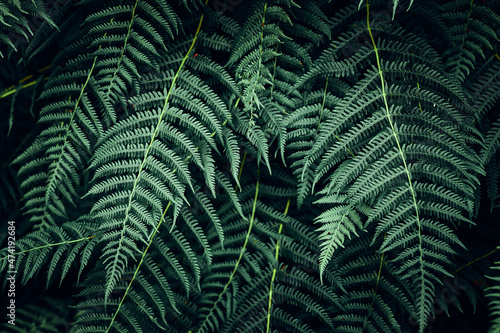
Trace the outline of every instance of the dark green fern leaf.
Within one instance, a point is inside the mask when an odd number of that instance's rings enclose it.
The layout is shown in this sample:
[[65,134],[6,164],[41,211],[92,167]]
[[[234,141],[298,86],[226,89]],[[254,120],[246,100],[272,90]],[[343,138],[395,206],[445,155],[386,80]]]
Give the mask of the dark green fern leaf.
[[[302,169],[302,181],[307,178],[307,172],[314,165],[313,186],[327,175],[327,186],[320,192],[324,195],[339,194],[331,211],[319,218],[325,225],[322,229],[323,250],[322,272],[337,248],[343,245],[346,236],[362,226],[359,216],[346,218],[367,203],[373,208],[368,212],[368,223],[377,222],[373,243],[385,235],[379,251],[394,253],[393,261],[402,264],[397,274],[411,282],[421,331],[425,326],[425,319],[429,314],[433,296],[433,286],[437,275],[447,274],[445,267],[450,265],[449,256],[454,253],[450,244],[463,245],[449,229],[457,223],[470,221],[461,213],[472,213],[474,198],[470,194],[480,185],[476,175],[484,173],[478,165],[478,157],[468,145],[468,140],[461,129],[466,119],[455,108],[464,98],[459,89],[439,72],[439,64],[427,65],[428,46],[413,50],[411,38],[405,39],[407,44],[390,40],[402,33],[388,33],[386,43],[379,37],[374,51],[365,46],[349,59],[325,62],[325,57],[319,58],[315,76],[327,74],[348,80],[354,72],[364,73],[336,106],[320,131],[315,143],[307,153]],[[451,173],[468,195],[463,201],[464,190],[451,189],[448,180],[436,184],[436,178],[425,175],[431,169]],[[377,67],[373,68],[367,59],[372,59]],[[413,62],[408,64],[406,58],[412,58]],[[459,106],[467,110],[469,105]]]

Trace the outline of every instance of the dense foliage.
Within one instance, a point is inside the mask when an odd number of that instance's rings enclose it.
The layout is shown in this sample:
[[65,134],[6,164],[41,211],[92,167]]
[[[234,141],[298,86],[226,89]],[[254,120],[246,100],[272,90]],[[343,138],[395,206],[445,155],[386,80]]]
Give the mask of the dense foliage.
[[[1,236],[0,265],[4,295],[8,294],[10,272],[15,270],[15,326],[2,322],[4,332],[422,332],[444,312],[453,316],[464,306],[489,308],[490,332],[500,332],[499,224],[488,216],[500,206],[498,184],[500,173],[500,1],[272,0],[169,1],[165,0],[2,0],[0,14],[0,103],[2,107]],[[15,228],[15,250],[7,233]]]

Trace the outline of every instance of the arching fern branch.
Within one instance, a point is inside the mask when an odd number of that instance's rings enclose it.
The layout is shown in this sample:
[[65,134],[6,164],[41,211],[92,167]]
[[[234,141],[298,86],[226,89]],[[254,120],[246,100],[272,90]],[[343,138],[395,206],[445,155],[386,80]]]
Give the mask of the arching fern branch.
[[[470,222],[461,212],[473,213],[474,193],[478,185],[477,175],[483,173],[476,154],[468,145],[470,141],[464,133],[465,119],[455,108],[470,110],[459,89],[447,79],[440,64],[436,63],[428,67],[426,57],[432,52],[427,45],[415,50],[412,36],[406,37],[402,31],[387,29],[376,42],[370,26],[369,4],[367,4],[366,27],[371,39],[371,49],[365,46],[349,59],[327,62],[325,57],[320,57],[318,67],[328,74],[353,82],[350,75],[362,71],[363,75],[335,108],[332,115],[324,125],[314,146],[307,153],[302,172],[302,178],[313,176],[313,186],[327,175],[327,185],[320,193],[324,195],[338,195],[332,211],[323,215],[319,220],[326,224],[322,230],[323,248],[323,269],[335,250],[344,242],[345,236],[362,226],[359,217],[341,218],[354,209],[363,213],[365,204],[371,206],[365,224],[378,223],[372,242],[387,234],[378,251],[389,253],[401,266],[397,275],[410,282],[416,306],[415,310],[421,331],[425,328],[432,304],[437,275],[448,274],[446,268],[450,263],[449,257],[454,253],[451,244],[463,245],[449,228],[456,222]],[[418,77],[419,87],[412,86]],[[405,59],[414,60],[409,65]],[[314,172],[308,173],[314,165]],[[321,73],[317,68],[313,73]]]
[[[174,226],[183,206],[188,203],[185,192],[187,185],[195,194],[195,183],[187,162],[193,161],[197,169],[205,175],[204,180],[212,187],[215,180],[214,165],[211,155],[212,151],[217,149],[212,137],[218,134],[219,140],[223,135],[223,130],[226,114],[213,112],[207,105],[207,99],[213,98],[207,85],[202,87],[200,98],[194,98],[185,88],[186,81],[194,81],[188,75],[186,65],[188,59],[191,55],[203,22],[202,14],[195,34],[181,61],[171,63],[171,68],[166,75],[166,79],[169,84],[162,94],[153,91],[140,96],[137,100],[148,108],[144,111],[137,112],[113,126],[98,144],[91,166],[96,168],[92,186],[87,195],[100,196],[90,212],[98,219],[102,221],[101,230],[105,233],[100,241],[106,243],[103,258],[107,271],[106,275],[105,302],[109,299],[122,274],[137,254],[143,253],[141,244],[147,244],[156,232],[166,205],[172,205]],[[216,216],[211,213],[212,208],[207,200],[201,198],[200,202],[214,225],[221,243],[224,241],[223,231]],[[155,104],[157,100],[161,100],[161,107],[149,109],[148,104]],[[181,132],[179,126],[185,126],[188,130]]]
[[[284,149],[285,131],[282,125],[282,118],[284,111],[284,107],[271,98],[265,89],[276,83],[276,64],[274,60],[280,55],[277,51],[277,46],[289,37],[285,36],[280,26],[282,22],[290,24],[290,19],[284,8],[272,2],[262,1],[256,1],[253,5],[249,16],[237,35],[227,66],[236,66],[235,73],[238,83],[242,88],[242,93],[235,106],[242,102],[243,108],[236,108],[239,131],[246,136],[249,140],[259,150],[259,159],[263,160],[270,170],[269,161],[269,145],[268,138],[269,134],[278,139],[278,148],[281,152],[283,157]],[[289,6],[298,6],[292,1],[284,1]],[[262,127],[264,123],[268,124],[268,129]]]
[[344,292],[340,300],[346,311],[337,311],[334,317],[338,324],[337,329],[344,330],[382,332],[402,332],[403,324],[394,320],[396,313],[405,313],[405,317],[414,316],[414,305],[412,301],[412,291],[410,283],[400,277],[397,273],[397,266],[393,265],[383,254],[377,254],[375,247],[368,244],[368,238],[363,240],[345,241],[346,248],[339,249],[329,268],[338,274],[340,286]]
[[[200,296],[195,296],[193,301],[198,303],[200,322],[193,328],[189,327],[190,332],[263,332],[267,328],[280,328],[290,332],[312,332],[311,325],[303,316],[297,314],[307,310],[325,327],[333,328],[329,313],[331,306],[339,304],[333,287],[323,289],[316,277],[317,268],[316,239],[312,230],[301,221],[289,217],[283,202],[273,204],[267,199],[281,197],[286,199],[294,195],[293,191],[281,185],[294,180],[288,175],[272,173],[281,180],[266,175],[261,172],[260,176],[255,173],[246,177],[249,182],[238,195],[245,215],[253,216],[253,224],[249,234],[249,222],[242,223],[241,218],[231,204],[223,204],[217,211],[227,235],[224,250],[217,244],[213,245],[214,264],[203,273]],[[256,188],[249,179],[259,179],[259,191],[256,199]],[[279,257],[276,258],[276,241],[280,244]],[[215,233],[209,236],[209,242],[215,241]],[[333,280],[329,272],[328,277],[329,281]],[[297,241],[304,235],[303,241]]]
[[21,284],[26,284],[32,278],[39,275],[41,271],[47,271],[47,288],[53,281],[53,279],[60,275],[60,285],[71,269],[77,259],[80,258],[80,265],[78,275],[78,280],[83,270],[89,262],[91,256],[98,241],[94,232],[98,225],[86,221],[88,217],[84,216],[79,221],[67,222],[59,226],[50,227],[44,230],[33,231],[16,242],[17,251],[13,253],[9,253],[6,249],[2,249],[0,256],[0,271],[6,271],[7,266],[9,261],[15,258],[15,270],[22,274]]
[[47,126],[32,146],[15,160],[16,163],[24,163],[19,173],[26,178],[21,185],[23,189],[32,189],[24,195],[27,212],[40,228],[58,224],[57,220],[70,218],[66,211],[67,204],[76,205],[75,198],[82,194],[77,192],[82,172],[97,140],[106,128],[117,120],[116,111],[121,107],[122,118],[127,104],[122,95],[138,93],[139,64],[155,66],[156,62],[153,57],[160,57],[154,45],[166,46],[159,32],[169,32],[172,39],[179,24],[179,20],[168,5],[159,0],[152,2],[162,8],[159,12],[146,1],[137,1],[132,5],[119,4],[101,9],[90,15],[83,21],[80,29],[74,33],[73,39],[54,60],[56,68],[46,84],[40,97],[47,102],[40,112],[40,124]]
[[454,0],[446,2],[441,5],[441,14],[448,27],[451,37],[449,44],[442,56],[446,59],[446,65],[454,78],[464,82],[469,75],[482,60],[478,61],[478,57],[485,58],[485,51],[494,49],[492,44],[499,41],[495,28],[500,25],[500,15],[487,7],[468,0]]
[[238,258],[231,273],[227,282],[224,286],[223,290],[219,293],[218,297],[213,302],[211,307],[206,315],[204,319],[199,326],[199,331],[206,331],[208,326],[211,326],[212,330],[214,329],[213,323],[210,323],[211,317],[215,315],[213,311],[219,307],[219,302],[224,298],[226,293],[234,278],[246,249],[252,229],[254,221],[259,188],[259,181],[256,184],[255,194],[251,216],[249,220],[249,224],[245,239],[243,244]]

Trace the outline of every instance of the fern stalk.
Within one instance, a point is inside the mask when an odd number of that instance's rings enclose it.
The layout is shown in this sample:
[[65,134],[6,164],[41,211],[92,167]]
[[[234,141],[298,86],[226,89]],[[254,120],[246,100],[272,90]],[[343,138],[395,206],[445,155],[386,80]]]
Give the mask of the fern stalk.
[[323,98],[321,107],[319,119],[316,131],[316,134],[318,134],[323,114],[325,102],[326,100],[327,89],[328,87],[329,77],[327,77],[325,85],[323,94]]
[[[108,333],[112,327],[119,313],[124,301],[128,294],[131,288],[133,283],[137,276],[144,261],[144,259],[156,235],[159,231],[159,229],[164,220],[166,214],[172,202],[169,202],[163,213],[163,215],[156,229],[155,228],[146,248],[145,249],[142,254],[141,259],[138,264],[131,279],[128,284],[124,294],[120,301],[114,314],[105,332]],[[178,309],[174,307],[174,308],[179,314],[180,312]]]
[[361,333],[362,333],[366,327],[368,323],[368,320],[374,308],[374,304],[376,299],[378,289],[382,271],[384,255],[385,253],[384,251],[380,257],[380,263],[377,275],[377,279],[375,287],[373,294],[372,301],[370,305],[369,311],[363,323],[363,328],[362,326]]
[[[272,298],[273,290],[273,286],[275,279],[277,271],[277,267],[274,267],[271,279],[271,281],[269,289],[269,299],[267,316],[267,320],[266,333],[269,333],[271,321]],[[277,265],[279,265],[278,259],[279,255],[279,248],[280,250],[279,240],[276,241],[275,252],[275,258],[277,262]],[[287,205],[285,209],[284,216],[286,216],[287,215],[290,203],[290,198],[287,202]],[[278,234],[282,234],[283,225],[284,224],[280,223]]]
[[[132,11],[132,16],[129,23],[127,31],[127,33],[124,40],[124,44],[122,48],[121,53],[111,79],[109,83],[108,88],[106,93],[106,97],[109,98],[109,97],[113,83],[116,77],[123,59],[126,49],[134,21],[134,19],[136,15],[136,11],[139,0],[136,0]],[[113,114],[114,118],[111,119],[115,122],[116,122],[116,114]]]
[[[167,106],[171,95],[181,71],[195,45],[199,33],[201,28],[204,17],[204,15],[202,14],[194,37],[189,48],[184,57],[173,79],[169,90],[166,97],[156,125],[147,148],[144,153],[144,156],[134,181],[131,192],[128,197],[128,204],[125,210],[125,215],[123,220],[118,248],[112,262],[111,267],[108,268],[112,273],[117,271],[118,267],[120,251],[123,246],[123,242],[126,229],[126,222],[129,218],[129,214],[131,210],[133,198],[137,189],[138,182],[145,167],[150,150],[155,140],[163,118],[167,111]],[[106,303],[117,281],[112,276],[108,278],[105,296],[105,303]],[[205,0],[207,4],[209,0]]]
[[[98,235],[92,235],[92,236],[80,238],[80,239],[73,240],[55,243],[52,243],[41,246],[31,248],[27,250],[16,252],[10,255],[13,256],[18,255],[34,251],[39,250],[46,248],[64,245],[73,243],[77,243],[82,241],[89,240],[97,236]],[[1,258],[0,260],[7,260],[8,256]]]
[[[257,181],[256,186],[255,194],[253,204],[252,213],[246,237],[243,245],[240,252],[239,257],[231,274],[228,281],[219,295],[217,299],[214,303],[209,312],[205,317],[198,330],[199,331],[203,329],[213,312],[224,295],[229,287],[236,273],[242,258],[245,252],[248,241],[252,230],[256,207],[259,188],[259,181]],[[192,330],[188,331],[192,333]]]
[[[418,236],[418,244],[419,256],[421,292],[423,293],[425,289],[424,281],[426,280],[425,275],[422,241],[421,224],[415,189],[414,188],[412,183],[410,171],[396,131],[394,125],[390,112],[388,104],[385,83],[378,49],[371,30],[370,23],[369,0],[366,1],[367,11],[367,27],[376,57],[377,66],[381,84],[383,101],[385,106],[386,116],[388,121],[402,161],[406,173],[415,211],[415,216],[417,224]],[[426,321],[426,311],[427,306],[424,304],[419,304],[419,316],[420,332],[422,332],[425,327]]]

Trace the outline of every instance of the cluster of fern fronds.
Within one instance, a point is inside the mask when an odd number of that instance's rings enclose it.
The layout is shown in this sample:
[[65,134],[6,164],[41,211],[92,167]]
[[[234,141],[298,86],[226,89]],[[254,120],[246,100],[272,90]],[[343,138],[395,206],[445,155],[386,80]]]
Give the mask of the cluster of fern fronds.
[[[0,265],[4,296],[9,286],[7,278],[14,270],[17,282],[15,327],[6,316],[1,331],[46,332],[423,332],[442,312],[451,313],[464,304],[489,304],[491,332],[500,332],[499,227],[481,215],[499,208],[500,148],[500,1],[366,0],[258,0],[246,1],[224,0],[47,0],[9,0],[0,6],[0,103],[2,107],[1,230]],[[15,250],[8,246],[7,225],[15,225]]]

